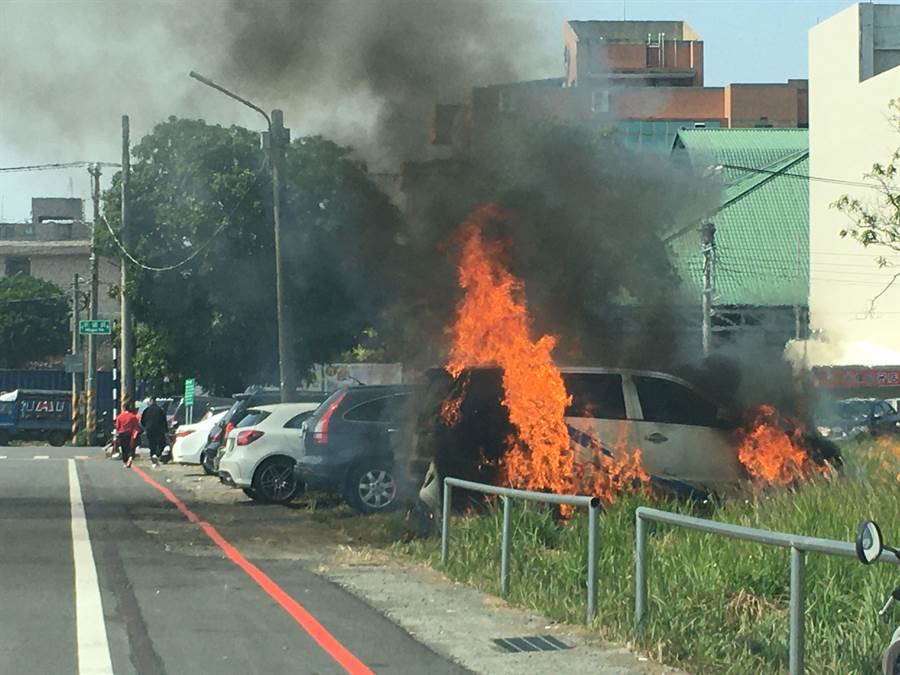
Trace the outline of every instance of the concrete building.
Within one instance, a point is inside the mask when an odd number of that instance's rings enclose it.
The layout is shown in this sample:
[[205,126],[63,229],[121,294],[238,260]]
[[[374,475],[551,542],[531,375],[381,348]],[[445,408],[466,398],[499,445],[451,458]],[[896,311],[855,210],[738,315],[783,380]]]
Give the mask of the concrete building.
[[[32,221],[21,223],[0,223],[0,277],[23,273],[52,282],[66,290],[70,290],[75,272],[85,280],[84,291],[88,290],[91,226],[84,222],[82,200],[77,198],[32,198]],[[100,287],[98,313],[101,318],[116,318],[118,311],[118,300],[109,296],[109,288],[119,282],[118,263],[101,257],[99,264]]]
[[701,125],[710,128],[773,127],[802,128],[808,126],[806,80],[792,80],[778,84],[730,84],[723,87],[704,87],[704,44],[699,35],[684,21],[570,21],[564,25],[563,77],[474,87],[464,104],[438,105],[435,110],[433,144],[450,148],[452,156],[465,156],[470,146],[508,119],[555,119],[610,128],[630,147],[667,153],[679,128]]
[[812,328],[825,339],[806,344],[810,364],[859,365],[900,365],[900,283],[896,283],[880,297],[870,313],[870,301],[885,288],[899,268],[878,269],[874,258],[883,254],[900,267],[900,256],[878,247],[863,248],[856,240],[840,238],[840,231],[849,225],[849,217],[830,206],[844,194],[874,205],[878,192],[858,185],[875,162],[887,162],[892,152],[900,146],[900,129],[890,117],[889,102],[900,97],[900,5],[856,4],[815,26],[809,33],[810,181],[809,189],[811,273],[810,306]]

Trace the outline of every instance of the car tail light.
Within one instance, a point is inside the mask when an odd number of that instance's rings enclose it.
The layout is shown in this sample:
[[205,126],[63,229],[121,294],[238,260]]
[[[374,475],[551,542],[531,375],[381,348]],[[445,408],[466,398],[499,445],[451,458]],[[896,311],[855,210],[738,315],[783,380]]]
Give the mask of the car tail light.
[[213,442],[221,442],[223,435],[222,429],[218,429],[215,433],[213,433],[210,440]]
[[239,433],[236,440],[236,444],[241,446],[249,444],[263,436],[264,432],[257,430],[246,430]]
[[176,438],[182,438],[187,436],[194,432],[194,430],[182,430],[184,431],[179,431],[175,434]]
[[233,422],[229,421],[226,425],[224,431],[224,437],[227,438],[231,431],[235,428],[235,424]]
[[316,423],[312,432],[312,442],[319,444],[324,444],[328,442],[330,421],[331,418],[343,400],[346,395],[346,391],[340,394],[337,398],[328,405],[322,416]]

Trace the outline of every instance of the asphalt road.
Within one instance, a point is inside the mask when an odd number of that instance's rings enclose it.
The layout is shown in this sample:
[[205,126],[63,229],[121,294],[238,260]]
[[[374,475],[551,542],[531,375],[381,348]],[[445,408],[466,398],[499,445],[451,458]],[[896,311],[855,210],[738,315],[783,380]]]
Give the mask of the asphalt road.
[[[0,673],[45,675],[53,673],[223,674],[280,673],[465,673],[463,669],[436,654],[366,604],[292,560],[247,558],[193,512],[191,501],[150,484],[159,473],[125,470],[119,462],[106,460],[97,449],[0,446]],[[157,535],[163,529],[180,531],[192,546],[172,547]]]

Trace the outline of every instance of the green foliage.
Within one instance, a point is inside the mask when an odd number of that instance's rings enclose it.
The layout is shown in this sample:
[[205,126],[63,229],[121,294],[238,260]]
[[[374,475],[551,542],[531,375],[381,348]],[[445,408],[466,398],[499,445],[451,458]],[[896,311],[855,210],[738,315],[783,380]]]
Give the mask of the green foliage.
[[71,340],[68,322],[70,312],[65,291],[51,282],[23,274],[0,279],[0,368],[20,368],[29,363],[64,354]]
[[[138,367],[153,376],[192,374],[206,385],[223,392],[241,389],[249,383],[278,380],[271,179],[257,134],[242,128],[207,125],[204,121],[169,118],[135,146],[129,190],[129,228],[124,245],[148,266],[161,267],[178,263],[204,246],[201,253],[173,271],[155,272],[132,265],[128,291],[145,331],[138,335]],[[282,243],[287,261],[287,296],[292,310],[298,371],[302,374],[311,363],[328,360],[359,343],[361,332],[382,320],[382,312],[399,277],[397,235],[403,227],[398,212],[372,182],[364,164],[353,158],[350,150],[319,137],[296,139],[287,150],[282,217],[286,233]],[[113,229],[119,231],[120,191],[118,175],[105,197],[105,212]],[[117,255],[115,243],[106,235],[103,245],[110,254]]]
[[[659,504],[635,495],[619,500],[600,519],[598,616],[591,628],[603,638],[632,644],[662,661],[700,673],[774,673],[787,671],[789,584],[788,551],[656,524],[649,527],[649,609],[642,637],[634,637],[634,510],[642,503],[687,514],[692,510],[686,504]],[[881,522],[889,544],[900,539],[895,520],[900,510],[900,466],[885,467],[883,453],[895,453],[897,447],[863,441],[845,450],[849,476],[839,480],[810,483],[795,491],[769,492],[752,500],[727,502],[699,515],[724,522],[852,542],[859,522],[869,517]],[[895,624],[877,620],[876,611],[896,583],[898,567],[888,565],[864,566],[854,560],[807,554],[806,670],[812,673],[873,672]],[[587,530],[586,516],[580,513],[567,525],[559,525],[550,511],[515,502],[509,601],[538,610],[554,619],[577,623],[584,622]],[[499,594],[500,509],[493,509],[486,515],[455,518],[451,526],[449,576],[487,591]],[[440,567],[439,543],[433,539],[396,545],[409,554]]]

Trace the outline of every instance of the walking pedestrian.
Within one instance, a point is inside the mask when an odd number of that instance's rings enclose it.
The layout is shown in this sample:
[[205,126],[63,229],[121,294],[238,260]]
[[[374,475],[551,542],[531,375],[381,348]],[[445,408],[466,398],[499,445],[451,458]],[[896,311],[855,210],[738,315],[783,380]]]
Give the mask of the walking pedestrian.
[[157,405],[155,396],[149,396],[149,404],[143,411],[140,422],[147,436],[147,439],[150,450],[150,459],[155,469],[159,464],[159,457],[165,444],[168,428],[168,424],[166,416],[162,409]]
[[115,429],[117,437],[117,441],[124,467],[131,467],[133,460],[136,435],[140,433],[140,421],[131,403],[127,403],[123,408],[115,420]]

